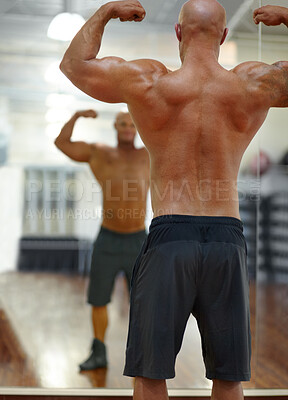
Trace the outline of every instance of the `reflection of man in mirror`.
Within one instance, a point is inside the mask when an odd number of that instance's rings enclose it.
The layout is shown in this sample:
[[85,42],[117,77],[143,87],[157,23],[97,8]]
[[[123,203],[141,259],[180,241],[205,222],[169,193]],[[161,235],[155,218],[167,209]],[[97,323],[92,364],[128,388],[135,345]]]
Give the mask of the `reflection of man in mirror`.
[[[148,237],[134,267],[131,295],[130,321],[124,375],[136,376],[134,399],[164,400],[168,398],[165,380],[175,377],[175,359],[180,350],[187,321],[191,313],[196,317],[201,336],[203,355],[207,378],[213,380],[212,399],[237,400],[243,399],[242,381],[250,380],[250,352],[249,293],[246,245],[239,213],[237,178],[243,153],[263,123],[270,107],[288,107],[288,62],[279,62],[272,65],[256,62],[242,63],[229,72],[218,63],[220,47],[227,34],[225,9],[215,0],[189,0],[182,8],[176,29],[182,66],[172,73],[159,61],[143,59],[128,62],[118,57],[97,58],[105,26],[110,19],[118,18],[122,21],[143,21],[146,12],[137,0],[109,2],[98,10],[73,39],[61,63],[61,69],[74,84],[92,97],[107,102],[126,102],[136,126],[150,154],[151,162],[151,195],[154,215]],[[260,15],[273,14],[273,24],[288,23],[287,9],[270,8],[256,11],[255,22],[266,21]],[[173,187],[173,191],[166,190],[169,185]]]
[[106,351],[104,341],[108,320],[107,305],[110,301],[112,291],[116,275],[120,271],[124,272],[130,286],[131,272],[135,261],[146,237],[145,226],[146,202],[149,183],[149,158],[148,153],[144,147],[137,149],[134,145],[136,129],[129,112],[120,112],[117,116],[114,124],[117,134],[118,144],[116,148],[101,144],[72,141],[71,138],[76,121],[81,117],[96,118],[98,114],[92,110],[76,112],[64,126],[55,141],[56,146],[72,160],[88,163],[94,175],[101,186],[103,195],[103,221],[98,237],[94,244],[90,274],[88,293],[88,301],[92,308],[92,320],[94,332],[94,338],[90,355],[87,360],[80,365],[80,370],[90,370],[107,366]]

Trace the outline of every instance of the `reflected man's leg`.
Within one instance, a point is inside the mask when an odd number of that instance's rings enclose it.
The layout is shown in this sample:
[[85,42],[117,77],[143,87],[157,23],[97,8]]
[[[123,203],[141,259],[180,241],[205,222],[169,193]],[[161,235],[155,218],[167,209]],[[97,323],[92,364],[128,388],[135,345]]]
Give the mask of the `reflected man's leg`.
[[92,306],[92,320],[94,333],[94,337],[104,343],[105,335],[108,324],[108,317],[107,306],[95,307],[97,306]]

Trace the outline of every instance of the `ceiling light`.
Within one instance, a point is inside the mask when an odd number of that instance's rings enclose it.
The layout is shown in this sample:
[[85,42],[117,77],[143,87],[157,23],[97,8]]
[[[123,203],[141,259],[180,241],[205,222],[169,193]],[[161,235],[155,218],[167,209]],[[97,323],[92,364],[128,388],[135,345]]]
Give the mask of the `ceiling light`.
[[69,41],[73,39],[73,38],[85,23],[85,19],[80,15],[75,13],[71,13],[65,12],[66,13],[61,13],[55,16],[48,27],[47,36],[52,39],[63,41]]

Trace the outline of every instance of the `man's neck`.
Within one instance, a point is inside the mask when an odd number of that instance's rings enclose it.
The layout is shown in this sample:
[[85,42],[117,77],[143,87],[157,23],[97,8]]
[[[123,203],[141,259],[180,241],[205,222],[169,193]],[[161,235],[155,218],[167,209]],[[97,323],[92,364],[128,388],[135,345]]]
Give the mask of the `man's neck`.
[[188,44],[184,46],[181,52],[180,56],[183,64],[190,64],[197,61],[210,64],[212,62],[218,63],[219,51],[219,46],[214,43],[216,42],[193,40]]
[[135,148],[134,143],[128,143],[122,142],[118,142],[117,148],[121,150],[129,151],[134,150],[135,150]]

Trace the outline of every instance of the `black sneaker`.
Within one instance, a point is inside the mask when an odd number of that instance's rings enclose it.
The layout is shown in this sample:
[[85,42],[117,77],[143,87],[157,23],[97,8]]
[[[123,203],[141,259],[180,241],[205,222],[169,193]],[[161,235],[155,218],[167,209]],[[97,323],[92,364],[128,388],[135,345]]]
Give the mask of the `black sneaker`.
[[107,364],[106,352],[106,348],[104,343],[97,339],[94,339],[92,345],[91,349],[91,353],[87,360],[85,361],[79,365],[80,371],[91,370],[99,368],[106,368],[108,363]]

